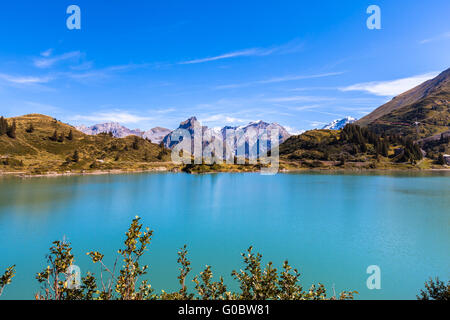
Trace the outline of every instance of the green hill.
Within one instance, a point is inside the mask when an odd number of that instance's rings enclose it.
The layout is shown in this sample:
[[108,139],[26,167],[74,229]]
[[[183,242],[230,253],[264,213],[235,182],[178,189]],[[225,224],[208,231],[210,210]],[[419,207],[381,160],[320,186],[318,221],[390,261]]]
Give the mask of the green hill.
[[450,129],[450,68],[434,78],[396,97],[391,101],[380,107],[368,115],[357,122],[357,124],[369,127],[373,131],[380,134],[382,133],[388,135],[399,134],[416,140],[442,133]]
[[[131,136],[121,139],[115,138],[108,134],[102,134],[94,136],[84,134],[78,131],[73,127],[48,116],[37,114],[32,114],[23,116],[5,119],[10,132],[6,132],[4,121],[0,125],[0,172],[20,171],[36,173],[59,172],[72,172],[100,170],[140,170],[151,169],[157,166],[167,165],[170,158],[169,150],[144,139],[135,136]],[[15,126],[15,130],[11,129]]]
[[316,130],[308,131],[298,136],[292,136],[280,146],[280,156],[283,167],[288,168],[318,168],[329,169],[334,168],[357,169],[408,169],[412,168],[427,169],[435,167],[439,167],[434,159],[425,158],[419,144],[410,139],[397,135],[380,135],[375,133],[368,128],[349,123],[343,130]]

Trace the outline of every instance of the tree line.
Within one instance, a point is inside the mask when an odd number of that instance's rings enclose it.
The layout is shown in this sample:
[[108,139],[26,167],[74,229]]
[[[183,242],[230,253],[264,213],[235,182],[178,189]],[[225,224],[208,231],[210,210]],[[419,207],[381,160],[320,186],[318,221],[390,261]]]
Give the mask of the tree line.
[[341,143],[352,143],[359,146],[359,151],[363,153],[367,152],[367,144],[373,144],[377,157],[380,153],[383,157],[388,157],[389,149],[391,145],[400,145],[404,147],[399,150],[400,151],[395,160],[398,162],[409,162],[414,163],[424,158],[423,154],[419,145],[410,138],[399,135],[398,134],[388,135],[383,134],[379,135],[367,128],[352,124],[347,124],[340,134],[340,139]]
[[70,141],[74,140],[73,139],[73,133],[71,129],[66,137],[64,133],[62,133],[58,134],[58,132],[56,129],[53,133],[53,135],[48,138],[52,141],[63,142],[65,138]]

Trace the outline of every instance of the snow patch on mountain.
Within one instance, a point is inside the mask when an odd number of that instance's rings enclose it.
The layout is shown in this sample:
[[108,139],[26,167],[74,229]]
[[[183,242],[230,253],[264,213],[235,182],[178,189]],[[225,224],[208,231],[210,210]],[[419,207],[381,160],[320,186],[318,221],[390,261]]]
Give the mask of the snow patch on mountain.
[[352,117],[348,116],[346,118],[340,119],[335,120],[328,124],[323,127],[322,129],[331,130],[338,130],[342,129],[348,124],[354,123],[358,120]]

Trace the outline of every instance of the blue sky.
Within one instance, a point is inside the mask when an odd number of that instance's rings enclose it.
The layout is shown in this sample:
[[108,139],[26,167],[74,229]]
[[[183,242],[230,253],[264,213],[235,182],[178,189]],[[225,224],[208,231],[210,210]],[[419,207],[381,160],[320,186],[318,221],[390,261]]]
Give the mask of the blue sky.
[[[10,116],[32,113],[44,113],[73,124],[91,124],[117,120],[128,127],[147,129],[157,126],[176,128],[179,122],[193,115],[212,127],[228,124],[241,125],[257,119],[284,124],[291,132],[314,128],[347,115],[360,118],[397,94],[449,68],[450,36],[450,2],[446,0],[422,1],[299,1],[155,1],[17,0],[2,3],[0,14],[0,114]],[[71,3],[81,7],[81,30],[68,30],[66,26],[66,9]],[[373,3],[381,8],[381,30],[368,30],[366,8]]]

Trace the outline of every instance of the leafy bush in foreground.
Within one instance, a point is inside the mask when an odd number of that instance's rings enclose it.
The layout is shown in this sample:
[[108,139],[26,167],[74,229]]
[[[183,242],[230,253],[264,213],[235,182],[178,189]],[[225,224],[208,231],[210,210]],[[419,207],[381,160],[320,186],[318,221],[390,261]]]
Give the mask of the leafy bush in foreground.
[[[178,260],[180,273],[178,277],[180,288],[177,292],[168,292],[164,291],[160,294],[156,294],[148,282],[139,278],[147,273],[148,265],[140,265],[140,260],[150,243],[153,232],[147,228],[143,229],[140,218],[136,217],[127,231],[123,249],[119,250],[123,264],[120,270],[116,271],[117,265],[117,258],[112,268],[107,266],[103,261],[104,255],[99,252],[87,252],[94,264],[100,264],[100,275],[99,279],[93,274],[88,272],[79,285],[74,287],[75,281],[70,268],[74,261],[69,242],[54,241],[47,258],[49,266],[37,274],[36,278],[42,286],[42,290],[34,296],[39,300],[148,300],[152,299],[173,300],[190,300],[194,299],[213,300],[314,300],[337,299],[344,300],[353,299],[357,291],[343,292],[338,296],[327,297],[326,289],[322,284],[314,285],[306,292],[299,283],[300,273],[285,261],[280,273],[270,261],[265,267],[261,265],[262,254],[254,254],[251,246],[243,255],[245,269],[232,272],[232,276],[239,284],[241,292],[230,292],[227,288],[222,277],[216,282],[212,281],[213,275],[210,265],[192,280],[195,284],[193,293],[189,291],[186,281],[191,269],[186,245],[178,253]],[[10,283],[15,270],[13,266],[0,279],[0,293],[6,285]]]
[[441,282],[438,277],[434,280],[430,277],[429,281],[425,282],[425,289],[421,290],[419,295],[417,297],[418,300],[443,300],[447,301],[450,300],[450,281],[448,281],[446,285],[442,280]]

